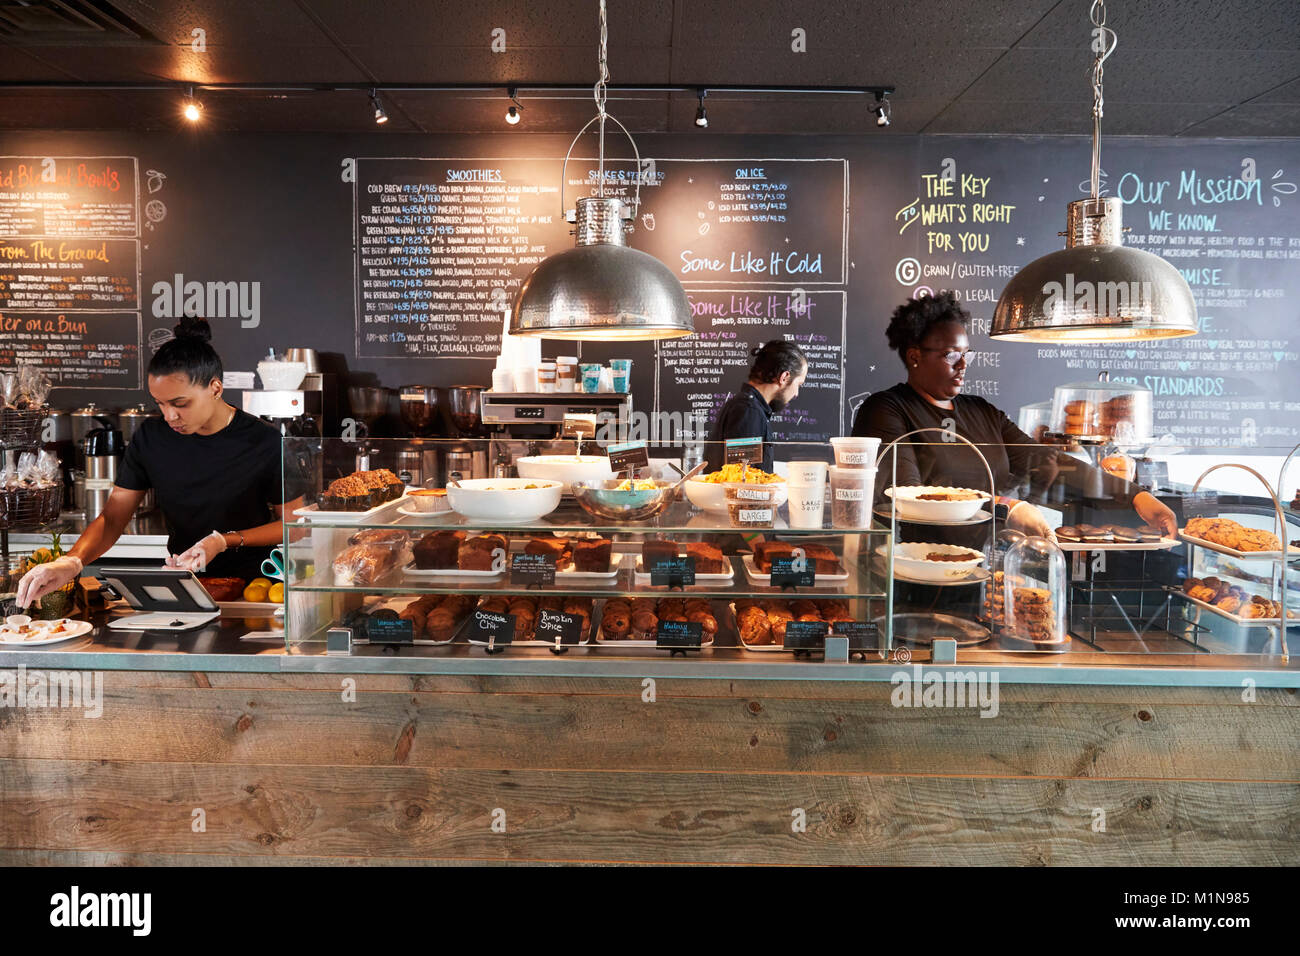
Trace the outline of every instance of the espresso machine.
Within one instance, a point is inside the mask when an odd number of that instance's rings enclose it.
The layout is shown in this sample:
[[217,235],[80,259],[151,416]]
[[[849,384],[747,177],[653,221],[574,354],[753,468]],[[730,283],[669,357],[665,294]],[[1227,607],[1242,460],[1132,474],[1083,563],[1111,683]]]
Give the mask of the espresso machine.
[[[540,454],[577,454],[577,443],[567,440],[566,420],[595,418],[598,427],[608,424],[616,425],[609,431],[623,433],[632,416],[632,399],[630,393],[586,393],[564,392],[549,393],[492,391],[482,394],[482,422],[491,438],[487,451],[494,473],[501,473],[519,457]],[[591,453],[584,447],[584,454]]]

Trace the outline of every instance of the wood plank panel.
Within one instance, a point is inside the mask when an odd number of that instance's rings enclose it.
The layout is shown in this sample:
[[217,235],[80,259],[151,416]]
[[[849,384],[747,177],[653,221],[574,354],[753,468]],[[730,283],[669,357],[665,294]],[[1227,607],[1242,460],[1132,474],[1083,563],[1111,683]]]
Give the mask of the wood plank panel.
[[[46,850],[323,858],[354,855],[440,859],[646,861],[725,863],[1261,865],[1300,865],[1300,785],[1271,783],[1070,780],[849,775],[439,770],[390,768],[196,765],[28,760],[1,762],[0,846]],[[191,832],[191,810],[206,810],[206,833]],[[807,831],[792,832],[792,814],[797,807],[806,813]],[[493,808],[505,810],[506,833],[491,830]],[[1106,813],[1106,833],[1093,832],[1096,809]]]
[[368,693],[346,703],[337,692],[149,688],[105,693],[102,717],[87,720],[76,709],[0,709],[0,758],[89,759],[223,763],[401,766],[494,769],[774,770],[1078,777],[1300,781],[1300,709],[1258,705],[1248,708],[1218,706],[1095,704],[999,701],[998,716],[984,719],[975,708],[895,708],[885,700],[728,699],[676,698],[645,704],[637,697]]

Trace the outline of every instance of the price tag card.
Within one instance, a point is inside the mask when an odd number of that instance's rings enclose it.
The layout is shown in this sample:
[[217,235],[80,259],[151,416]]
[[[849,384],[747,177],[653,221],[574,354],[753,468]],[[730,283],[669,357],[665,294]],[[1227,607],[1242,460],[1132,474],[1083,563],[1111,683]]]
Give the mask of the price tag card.
[[1187,518],[1196,516],[1211,517],[1218,516],[1218,495],[1214,492],[1197,492],[1183,495],[1181,501],[1184,523]]
[[500,645],[512,643],[515,632],[516,620],[515,615],[475,610],[471,616],[469,636],[473,639]]
[[610,444],[607,449],[611,470],[618,473],[633,469],[649,466],[647,443],[643,441],[636,441],[619,444]]
[[367,639],[372,643],[401,644],[412,644],[414,637],[414,622],[409,619],[402,619],[372,616],[366,619],[365,626]]
[[512,585],[521,586],[549,586],[555,583],[556,565],[554,556],[541,554],[517,553],[511,556],[510,579]]
[[797,549],[792,557],[773,557],[771,565],[770,582],[773,587],[815,587],[815,565],[807,560],[801,549]]
[[786,624],[784,645],[785,649],[814,649],[824,647],[825,638],[827,633],[827,623],[818,621],[791,621]]
[[660,621],[656,631],[656,647],[671,648],[698,647],[702,646],[702,623],[695,622]]
[[867,622],[850,622],[839,621],[831,623],[831,635],[838,637],[847,637],[851,649],[875,647],[877,640],[877,629],[874,624]]
[[1148,489],[1156,489],[1168,487],[1170,483],[1167,461],[1157,461],[1147,458],[1138,458],[1136,462],[1135,482]]
[[656,558],[650,563],[651,586],[686,587],[695,584],[696,567],[695,558],[690,556],[678,556],[673,558],[663,557]]
[[536,628],[536,639],[552,643],[558,638],[561,645],[578,645],[583,637],[583,617],[576,615],[548,610],[541,610]]
[[758,464],[763,461],[763,441],[761,437],[730,439],[725,441],[724,463],[743,463]]

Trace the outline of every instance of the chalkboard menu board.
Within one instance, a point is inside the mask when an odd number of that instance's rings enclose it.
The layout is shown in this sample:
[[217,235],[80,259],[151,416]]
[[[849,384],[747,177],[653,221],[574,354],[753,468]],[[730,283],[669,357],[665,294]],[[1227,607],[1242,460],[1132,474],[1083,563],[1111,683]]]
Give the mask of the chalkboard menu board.
[[140,385],[140,282],[139,201],[136,159],[122,156],[0,156],[0,366],[10,368],[19,363],[40,365],[53,382],[117,389],[137,389]]
[[[813,357],[809,377],[797,400],[772,421],[778,439],[819,441],[847,430],[862,399],[905,378],[903,365],[884,343],[888,316],[906,298],[953,288],[974,317],[972,365],[964,387],[1014,416],[1022,404],[1050,399],[1057,383],[1095,379],[1102,370],[1153,389],[1156,432],[1188,446],[1289,446],[1299,440],[1300,300],[1300,146],[1290,141],[1195,141],[1117,137],[1103,145],[1104,192],[1124,198],[1128,245],[1163,255],[1186,275],[1198,303],[1202,334],[1187,339],[1120,345],[1041,345],[992,341],[986,334],[997,297],[1017,268],[1062,245],[1065,205],[1087,190],[1088,140],[1062,137],[727,136],[708,134],[638,135],[642,161],[608,159],[604,180],[609,193],[631,197],[639,177],[642,203],[628,244],[659,257],[684,282],[698,334],[660,343],[544,343],[545,356],[581,351],[584,361],[630,358],[637,410],[676,416],[686,432],[703,428],[744,380],[753,347],[780,336],[798,342]],[[0,367],[38,360],[57,381],[56,403],[128,404],[145,398],[141,367],[185,312],[207,316],[227,369],[251,371],[267,348],[315,347],[344,375],[389,385],[487,383],[505,311],[533,266],[574,242],[560,208],[562,161],[569,137],[514,132],[502,135],[416,136],[370,135],[10,133],[0,135]],[[597,166],[589,154],[574,156],[563,175],[566,207],[596,186]]]

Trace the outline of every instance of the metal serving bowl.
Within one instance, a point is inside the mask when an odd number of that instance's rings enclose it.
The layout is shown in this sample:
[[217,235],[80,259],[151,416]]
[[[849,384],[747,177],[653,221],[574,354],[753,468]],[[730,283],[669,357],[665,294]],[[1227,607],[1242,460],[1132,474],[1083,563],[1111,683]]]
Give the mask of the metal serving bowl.
[[575,499],[584,510],[595,517],[607,520],[620,521],[642,520],[656,515],[665,510],[673,499],[672,489],[675,482],[658,480],[654,481],[655,488],[643,490],[618,490],[621,479],[574,481],[571,486]]

